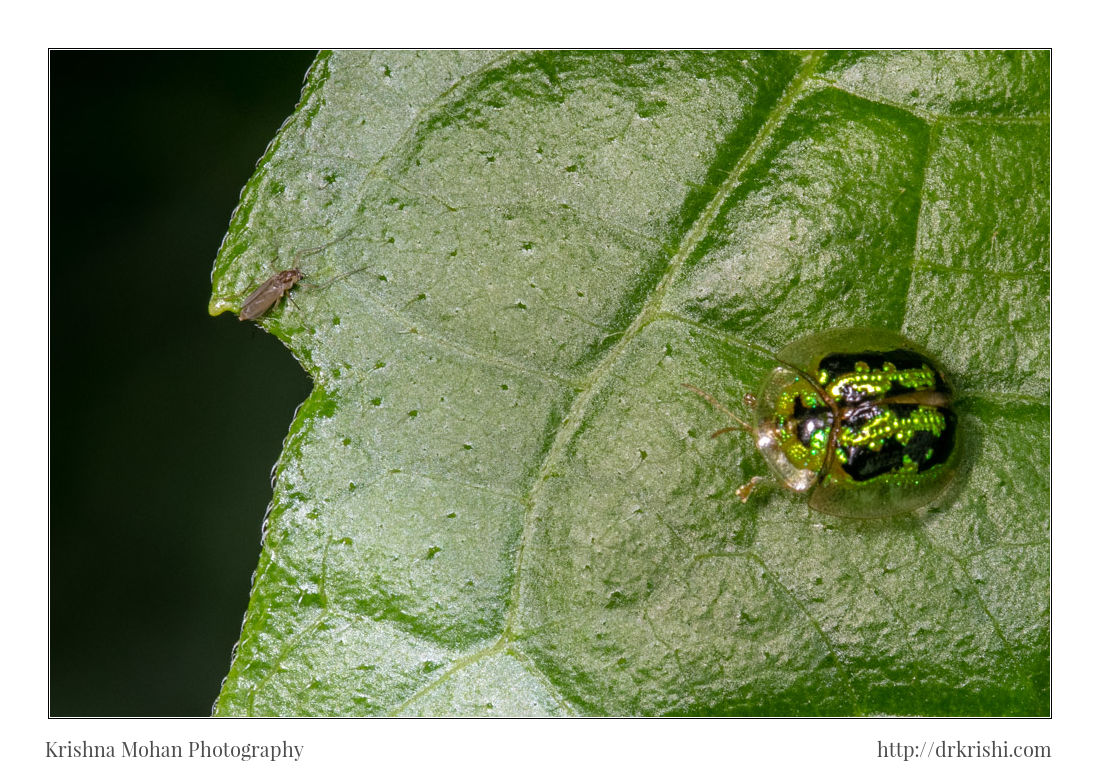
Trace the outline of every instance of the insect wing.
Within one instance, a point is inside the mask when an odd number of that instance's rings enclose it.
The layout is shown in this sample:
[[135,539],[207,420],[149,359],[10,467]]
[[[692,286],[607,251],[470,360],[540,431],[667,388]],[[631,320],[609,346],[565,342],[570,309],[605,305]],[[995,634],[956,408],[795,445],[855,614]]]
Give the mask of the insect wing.
[[286,290],[285,285],[277,274],[267,280],[248,296],[242,305],[239,320],[244,321],[255,320],[263,315],[279,300]]

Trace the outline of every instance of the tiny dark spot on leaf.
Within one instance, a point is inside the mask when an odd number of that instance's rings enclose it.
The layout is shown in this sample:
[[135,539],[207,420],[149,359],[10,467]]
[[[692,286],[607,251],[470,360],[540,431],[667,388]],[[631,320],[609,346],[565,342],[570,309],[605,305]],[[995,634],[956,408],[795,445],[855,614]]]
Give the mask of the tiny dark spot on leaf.
[[418,410],[413,410],[409,411],[408,416],[411,418],[416,418],[418,414]]
[[370,398],[370,403],[374,406],[379,406],[382,404],[383,400],[381,397]]
[[428,549],[426,556],[426,559],[430,560],[437,554],[442,550],[437,546],[433,546]]
[[663,113],[667,107],[667,102],[659,99],[653,99],[649,100],[640,100],[637,109],[637,114],[639,118],[646,118]]
[[627,603],[627,597],[620,591],[616,591],[611,594],[605,607],[611,609],[622,606]]

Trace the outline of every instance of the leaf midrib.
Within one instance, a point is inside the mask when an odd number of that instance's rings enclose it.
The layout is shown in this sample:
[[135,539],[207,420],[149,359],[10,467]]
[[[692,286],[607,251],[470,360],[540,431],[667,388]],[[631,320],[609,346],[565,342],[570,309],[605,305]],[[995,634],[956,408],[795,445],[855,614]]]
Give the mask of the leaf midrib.
[[[621,338],[587,375],[551,445],[543,458],[526,499],[523,530],[516,554],[516,560],[504,629],[496,642],[455,660],[447,669],[390,711],[389,715],[399,715],[411,705],[458,672],[482,659],[502,651],[515,655],[529,671],[541,675],[531,659],[520,652],[515,644],[517,622],[523,583],[523,559],[532,535],[544,485],[576,431],[601,381],[641,330],[659,317],[661,305],[669,287],[676,278],[687,259],[705,237],[719,214],[723,204],[740,182],[740,177],[753,161],[800,96],[806,83],[813,75],[824,52],[814,52],[806,56],[800,69],[791,80],[753,138],[684,237],[661,278]],[[543,676],[549,689],[554,686]],[[558,699],[568,708],[565,699]]]
[[[545,484],[579,426],[602,380],[642,329],[658,317],[664,297],[688,258],[705,237],[719,214],[723,204],[740,182],[740,177],[753,161],[800,96],[806,83],[812,76],[822,56],[820,51],[806,57],[800,70],[791,80],[754,137],[685,236],[658,283],[622,337],[588,374],[584,382],[585,386],[576,396],[550,447],[543,458],[526,499],[523,530],[517,550],[512,589],[504,628],[500,637],[495,643],[456,660],[450,667],[395,708],[390,714],[398,714],[464,668],[484,658],[502,651],[514,654],[519,651],[515,644],[519,605],[522,596],[524,555],[532,536]],[[517,655],[529,671],[542,675],[527,656]],[[564,699],[559,699],[564,706],[570,707]]]
[[739,183],[741,176],[796,101],[806,81],[812,76],[823,53],[815,52],[807,57],[754,137],[685,236],[662,277],[622,337],[588,374],[587,385],[576,397],[540,466],[528,497],[523,532],[518,550],[513,587],[503,639],[512,640],[515,636],[515,625],[522,586],[523,555],[531,535],[544,484],[579,426],[602,378],[612,367],[642,329],[656,318],[668,289],[687,259],[707,234],[726,200]]

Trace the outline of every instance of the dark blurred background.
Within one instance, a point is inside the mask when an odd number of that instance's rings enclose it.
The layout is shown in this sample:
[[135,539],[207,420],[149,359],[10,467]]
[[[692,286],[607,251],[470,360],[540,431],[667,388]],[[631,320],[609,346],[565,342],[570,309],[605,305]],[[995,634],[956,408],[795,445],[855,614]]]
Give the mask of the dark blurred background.
[[209,273],[240,190],[275,132],[294,107],[314,52],[53,52],[50,61],[50,712],[54,716],[207,716],[228,667],[247,602],[250,578],[259,554],[261,522],[270,496],[269,476],[295,408],[309,392],[309,378],[276,339],[228,315],[208,317]]

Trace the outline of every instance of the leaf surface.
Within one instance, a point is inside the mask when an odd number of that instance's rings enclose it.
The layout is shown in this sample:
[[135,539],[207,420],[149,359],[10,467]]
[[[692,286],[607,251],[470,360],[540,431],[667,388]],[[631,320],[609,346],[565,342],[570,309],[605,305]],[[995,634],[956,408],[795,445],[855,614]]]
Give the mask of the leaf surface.
[[[260,322],[289,345],[316,385],[286,438],[243,633],[215,711],[222,715],[1037,715],[1049,713],[1049,260],[1049,55],[1044,52],[764,52],[469,52],[322,53],[309,74],[302,99],[247,185],[214,269],[211,312],[236,311],[251,288],[298,259],[307,280]],[[732,406],[761,382],[779,348],[808,332],[853,325],[895,328],[938,355],[957,385],[967,463],[944,501],[917,514],[876,521],[839,519],[813,512],[797,494],[766,488],[742,505],[734,489],[766,468],[746,435],[709,436],[728,421],[680,384],[700,385]]]

